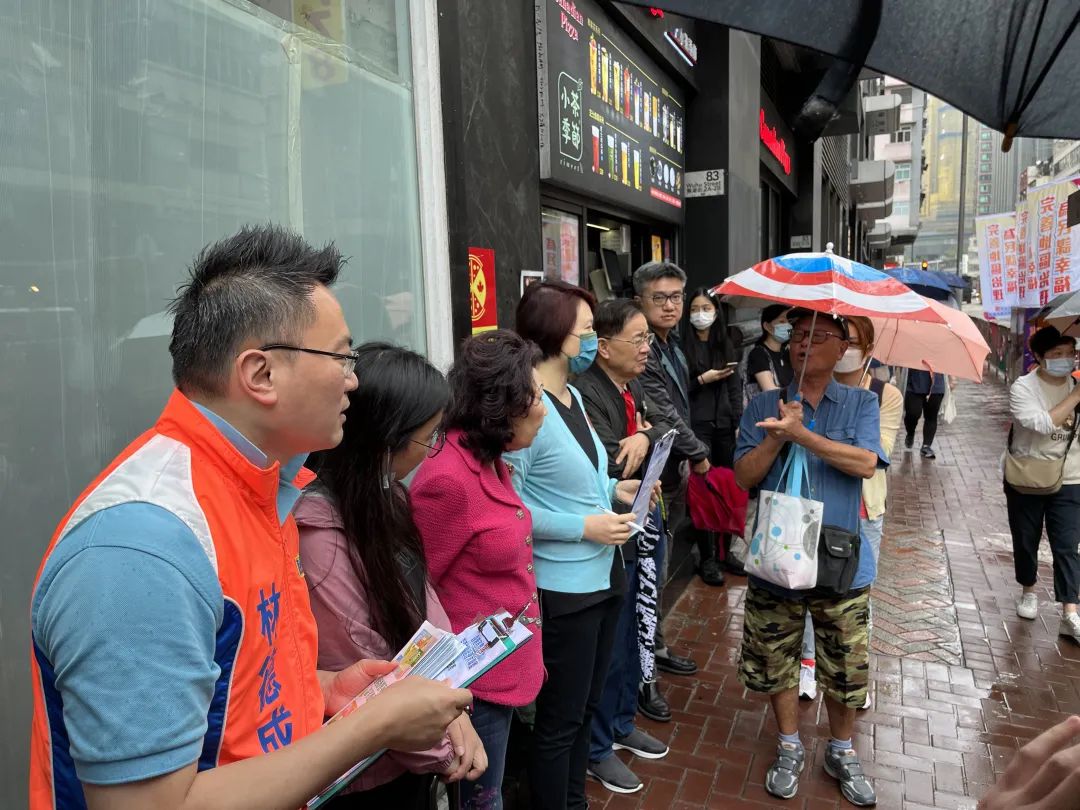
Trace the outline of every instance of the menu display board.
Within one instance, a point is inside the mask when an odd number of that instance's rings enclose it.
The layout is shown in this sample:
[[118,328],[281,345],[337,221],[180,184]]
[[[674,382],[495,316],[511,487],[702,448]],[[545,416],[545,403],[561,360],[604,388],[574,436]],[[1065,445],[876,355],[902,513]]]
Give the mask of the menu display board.
[[541,177],[574,190],[649,213],[666,221],[683,222],[685,103],[683,93],[592,0],[535,0],[537,45],[538,99]]

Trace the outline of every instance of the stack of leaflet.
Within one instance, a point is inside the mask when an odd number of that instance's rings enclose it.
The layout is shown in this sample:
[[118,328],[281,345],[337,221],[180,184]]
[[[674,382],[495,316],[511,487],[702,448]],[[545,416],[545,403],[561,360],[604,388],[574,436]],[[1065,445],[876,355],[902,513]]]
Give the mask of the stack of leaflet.
[[[470,626],[456,635],[425,622],[393,660],[400,666],[388,675],[379,677],[327,722],[332,723],[352,713],[365,702],[404,677],[415,675],[433,680],[443,680],[458,688],[466,687],[532,637],[531,631],[503,610]],[[385,752],[384,750],[371,755],[354,766],[307,803],[308,810],[316,810],[343,789]]]

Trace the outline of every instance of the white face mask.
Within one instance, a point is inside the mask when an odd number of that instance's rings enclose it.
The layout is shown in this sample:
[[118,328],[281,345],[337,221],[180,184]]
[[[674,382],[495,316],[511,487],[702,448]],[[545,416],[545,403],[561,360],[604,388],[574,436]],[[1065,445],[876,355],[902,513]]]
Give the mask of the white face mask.
[[854,347],[847,349],[844,355],[835,366],[834,371],[841,373],[847,373],[855,371],[861,368],[865,360],[865,356],[862,350]]
[[716,311],[698,311],[690,314],[690,322],[692,326],[698,329],[705,329],[711,326],[716,320]]

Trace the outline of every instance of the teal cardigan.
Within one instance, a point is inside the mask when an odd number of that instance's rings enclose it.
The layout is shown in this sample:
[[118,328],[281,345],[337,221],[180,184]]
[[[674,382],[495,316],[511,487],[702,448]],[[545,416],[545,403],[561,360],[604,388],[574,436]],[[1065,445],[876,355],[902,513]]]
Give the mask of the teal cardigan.
[[[533,517],[535,577],[539,588],[564,593],[590,593],[606,589],[609,585],[615,547],[583,540],[584,517],[601,513],[597,506],[610,509],[617,481],[607,476],[607,454],[595,431],[590,428],[599,464],[594,466],[555,409],[550,395],[545,391],[544,395],[547,414],[531,447],[503,454],[503,459],[512,465],[514,485]],[[581,397],[576,388],[568,388],[584,414]]]

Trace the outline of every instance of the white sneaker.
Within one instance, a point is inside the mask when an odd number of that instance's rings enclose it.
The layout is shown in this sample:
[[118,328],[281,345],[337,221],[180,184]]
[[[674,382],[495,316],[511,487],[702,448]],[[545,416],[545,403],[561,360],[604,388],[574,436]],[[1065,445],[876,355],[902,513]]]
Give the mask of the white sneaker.
[[1059,628],[1059,635],[1067,637],[1080,644],[1080,614],[1073,612],[1063,615]]
[[813,700],[817,697],[816,674],[816,667],[813,665],[801,664],[800,669],[799,694],[801,699]]
[[1038,614],[1038,602],[1037,595],[1033,592],[1023,593],[1021,598],[1017,603],[1016,612],[1019,617],[1030,620],[1034,620]]

